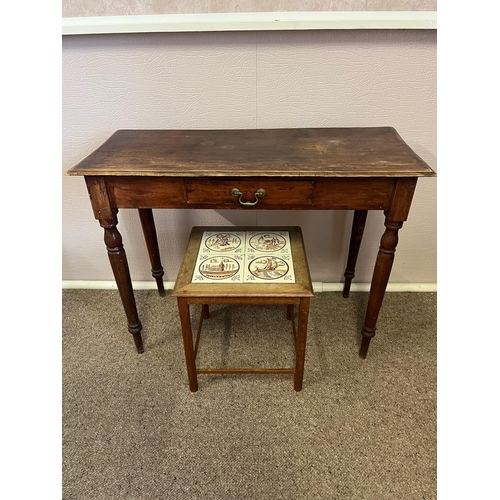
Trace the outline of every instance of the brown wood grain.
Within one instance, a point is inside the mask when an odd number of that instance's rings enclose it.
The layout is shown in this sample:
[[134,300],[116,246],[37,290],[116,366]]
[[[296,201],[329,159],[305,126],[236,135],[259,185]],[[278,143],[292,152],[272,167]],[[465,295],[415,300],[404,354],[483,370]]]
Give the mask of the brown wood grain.
[[[217,178],[205,179],[183,179],[168,177],[156,177],[110,176],[104,178],[111,205],[117,208],[178,208],[255,210],[276,209],[348,209],[382,210],[389,209],[397,180],[393,178],[325,178],[305,179],[301,181],[275,178],[235,178],[230,180]],[[251,207],[242,206],[238,201],[238,197],[232,196],[230,190],[236,186],[243,194],[242,201],[254,201],[256,189],[262,188],[266,189],[266,195],[259,199],[258,203]],[[87,180],[95,178],[87,176]]]
[[67,172],[68,175],[106,175],[197,177],[239,176],[281,176],[292,175],[296,177],[370,177],[435,176],[434,172],[404,141],[393,127],[367,127],[361,128],[256,129],[235,130],[118,130],[103,144],[78,164]]
[[265,195],[259,199],[255,207],[258,208],[270,206],[285,207],[299,205],[312,205],[313,187],[313,181],[301,181],[254,179],[246,180],[236,179],[232,180],[186,180],[186,197],[189,204],[209,205],[214,204],[220,205],[225,204],[231,208],[240,205],[238,198],[230,193],[234,187],[242,193],[241,202],[256,202],[255,192],[260,189],[265,189]]

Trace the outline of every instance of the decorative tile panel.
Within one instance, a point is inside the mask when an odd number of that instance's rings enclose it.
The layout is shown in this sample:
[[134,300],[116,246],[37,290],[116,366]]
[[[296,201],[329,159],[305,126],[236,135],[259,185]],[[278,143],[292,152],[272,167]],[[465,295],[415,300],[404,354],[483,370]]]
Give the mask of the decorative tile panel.
[[192,279],[192,283],[295,283],[295,279],[289,231],[270,231],[218,232],[204,232],[202,238]]

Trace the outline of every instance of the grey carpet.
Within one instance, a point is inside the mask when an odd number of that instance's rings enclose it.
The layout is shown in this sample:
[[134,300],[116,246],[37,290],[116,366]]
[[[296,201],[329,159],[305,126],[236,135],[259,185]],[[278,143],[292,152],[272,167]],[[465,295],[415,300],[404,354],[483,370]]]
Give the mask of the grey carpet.
[[[367,359],[359,359],[357,352],[367,293],[352,293],[350,299],[343,299],[340,293],[317,293],[311,302],[303,391],[293,391],[293,375],[199,375],[199,392],[189,392],[176,301],[169,295],[163,298],[154,291],[136,291],[137,304],[143,327],[145,353],[138,355],[125,325],[125,318],[117,291],[64,290],[63,295],[63,499],[254,499],[258,500],[297,499],[436,499],[436,293],[387,293]],[[291,366],[293,362],[290,323],[285,320],[285,306],[215,306],[204,326],[198,361],[199,366]],[[192,312],[197,322],[199,308]]]

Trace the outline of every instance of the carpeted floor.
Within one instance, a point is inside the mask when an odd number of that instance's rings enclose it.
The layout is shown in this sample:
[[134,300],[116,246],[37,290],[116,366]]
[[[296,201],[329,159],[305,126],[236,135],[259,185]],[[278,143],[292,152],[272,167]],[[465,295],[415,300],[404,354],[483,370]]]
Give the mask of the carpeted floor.
[[[401,500],[436,499],[436,293],[387,293],[367,359],[361,360],[357,354],[367,298],[367,293],[353,293],[345,300],[340,293],[317,293],[311,302],[303,391],[293,391],[293,375],[199,375],[199,392],[189,392],[176,302],[170,295],[162,298],[154,291],[136,291],[138,311],[143,325],[144,354],[136,354],[117,291],[67,290],[63,292],[63,499],[187,499],[222,499],[288,500],[340,499]],[[292,334],[283,306],[213,306],[210,319],[204,323],[198,361],[199,366],[293,366]],[[197,324],[199,309],[193,309],[193,325]]]

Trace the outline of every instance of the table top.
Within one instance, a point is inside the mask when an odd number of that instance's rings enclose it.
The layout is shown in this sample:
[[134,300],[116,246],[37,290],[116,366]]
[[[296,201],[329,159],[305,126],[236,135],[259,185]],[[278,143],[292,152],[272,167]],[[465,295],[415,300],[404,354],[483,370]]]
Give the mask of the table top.
[[[248,297],[312,297],[314,294],[307,261],[301,228],[297,226],[278,227],[256,226],[234,226],[230,227],[196,226],[192,228],[188,243],[172,294],[173,297]],[[294,278],[293,282],[286,281],[279,283],[274,280],[258,280],[247,282],[243,280],[239,282],[230,279],[220,283],[214,283],[212,279],[202,282],[192,278],[199,272],[197,266],[200,247],[205,243],[204,232],[219,233],[227,233],[228,228],[234,233],[239,233],[244,231],[272,233],[276,232],[280,233],[287,232],[289,236],[289,242],[294,269]],[[227,252],[223,255],[235,257],[236,253]],[[214,252],[213,256],[221,255],[221,253]],[[284,258],[282,252],[276,252]]]
[[232,130],[118,130],[107,141],[74,167],[67,171],[67,175],[104,176],[225,177],[289,177],[435,177],[435,173],[404,141],[393,127],[365,127],[359,128],[236,129]]

